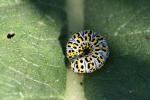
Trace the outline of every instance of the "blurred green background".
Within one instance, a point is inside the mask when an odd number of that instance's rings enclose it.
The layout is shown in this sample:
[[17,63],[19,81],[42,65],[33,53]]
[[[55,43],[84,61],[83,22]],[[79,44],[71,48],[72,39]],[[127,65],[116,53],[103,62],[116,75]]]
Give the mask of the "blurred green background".
[[[65,43],[72,34],[68,32],[68,18],[66,10],[66,0],[0,0],[0,100],[61,100],[65,98],[66,86],[66,79],[68,63],[65,57]],[[107,38],[110,49],[110,56],[106,63],[102,69],[91,74],[85,74],[83,81],[84,95],[87,100],[149,100],[150,98],[150,24],[150,0],[84,0],[84,29],[89,29],[100,32]],[[11,31],[15,32],[17,34],[11,39],[7,39],[7,33]]]

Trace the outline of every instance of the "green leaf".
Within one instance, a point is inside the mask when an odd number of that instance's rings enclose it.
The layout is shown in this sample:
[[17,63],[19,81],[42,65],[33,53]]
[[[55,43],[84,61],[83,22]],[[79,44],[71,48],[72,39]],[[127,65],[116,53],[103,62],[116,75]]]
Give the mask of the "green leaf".
[[[32,99],[36,100],[43,99],[51,99],[49,100],[56,99],[54,100],[62,99],[63,94],[64,96],[66,77],[66,69],[64,61],[64,57],[62,49],[60,45],[60,41],[59,40],[62,28],[63,28],[66,22],[65,12],[64,12],[63,8],[64,3],[62,1],[58,1],[54,3],[52,2],[21,0],[0,0],[0,28],[1,26],[0,35],[0,90],[0,100],[21,100],[25,99],[27,100]],[[15,36],[10,39],[7,39],[7,33],[12,31],[15,32]]]
[[[146,0],[83,0],[77,0],[75,1],[67,0],[2,0],[0,2],[0,69],[0,100],[61,100],[59,99],[68,100],[90,100],[149,100],[150,86],[150,66],[150,21],[149,23],[150,15],[150,7],[149,5],[150,1]],[[110,56],[102,69],[90,74],[80,75],[73,73],[69,68],[67,71],[68,64],[66,63],[65,52],[65,45],[66,41],[71,34],[67,34],[67,27],[69,31],[79,30],[83,28],[83,21],[85,29],[89,29],[100,32],[107,38],[110,49]],[[10,39],[6,38],[9,32],[15,32],[15,36]]]
[[149,100],[150,96],[149,97],[150,89],[150,78],[149,80],[150,72],[150,20],[150,15],[149,11],[150,11],[149,1],[147,0],[109,0],[86,0],[85,5],[85,27],[88,29],[93,29],[100,32],[107,37],[110,49],[110,56],[106,63],[101,70],[85,76],[84,83],[85,96],[87,97],[87,100]]

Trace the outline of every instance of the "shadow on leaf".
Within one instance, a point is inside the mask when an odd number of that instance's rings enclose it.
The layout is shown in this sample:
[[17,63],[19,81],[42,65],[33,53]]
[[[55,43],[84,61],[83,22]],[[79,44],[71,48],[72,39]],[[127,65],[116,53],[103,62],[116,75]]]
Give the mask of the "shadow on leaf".
[[[61,19],[62,24],[62,28],[60,30],[60,35],[58,39],[62,49],[62,51],[64,55],[65,56],[64,61],[67,67],[68,63],[68,61],[66,57],[66,45],[68,38],[68,31],[67,27],[68,29],[67,23],[68,25],[67,16],[65,10],[65,5],[66,1],[64,0],[41,0],[43,1],[37,0],[30,0],[30,2],[34,4],[37,9],[38,9],[40,14],[43,15],[45,15],[46,13],[46,15],[51,17],[55,19],[56,23],[57,22],[57,18],[56,18],[57,16],[59,21]],[[49,23],[46,19],[46,23],[49,24]]]

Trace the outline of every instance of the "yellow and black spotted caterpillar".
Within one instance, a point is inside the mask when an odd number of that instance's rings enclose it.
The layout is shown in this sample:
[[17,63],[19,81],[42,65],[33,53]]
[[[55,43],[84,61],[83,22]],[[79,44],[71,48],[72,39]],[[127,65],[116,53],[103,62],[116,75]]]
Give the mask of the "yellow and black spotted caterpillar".
[[101,68],[104,64],[109,55],[109,49],[106,40],[103,36],[97,34],[99,33],[88,30],[84,30],[86,31],[76,32],[75,32],[71,39],[67,42],[66,49],[67,58],[70,60],[71,64],[71,68],[74,72],[79,73],[90,73],[96,70]]

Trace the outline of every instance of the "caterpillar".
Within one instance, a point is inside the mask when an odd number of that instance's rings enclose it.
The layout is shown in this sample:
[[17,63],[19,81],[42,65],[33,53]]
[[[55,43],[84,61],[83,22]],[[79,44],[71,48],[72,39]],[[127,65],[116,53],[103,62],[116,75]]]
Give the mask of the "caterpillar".
[[66,53],[67,57],[71,63],[71,68],[74,72],[79,73],[91,73],[98,69],[100,69],[104,64],[109,55],[109,50],[106,39],[102,36],[97,33],[90,30],[83,30],[85,31],[75,32],[74,33],[72,37],[71,37],[67,43],[66,48]]

